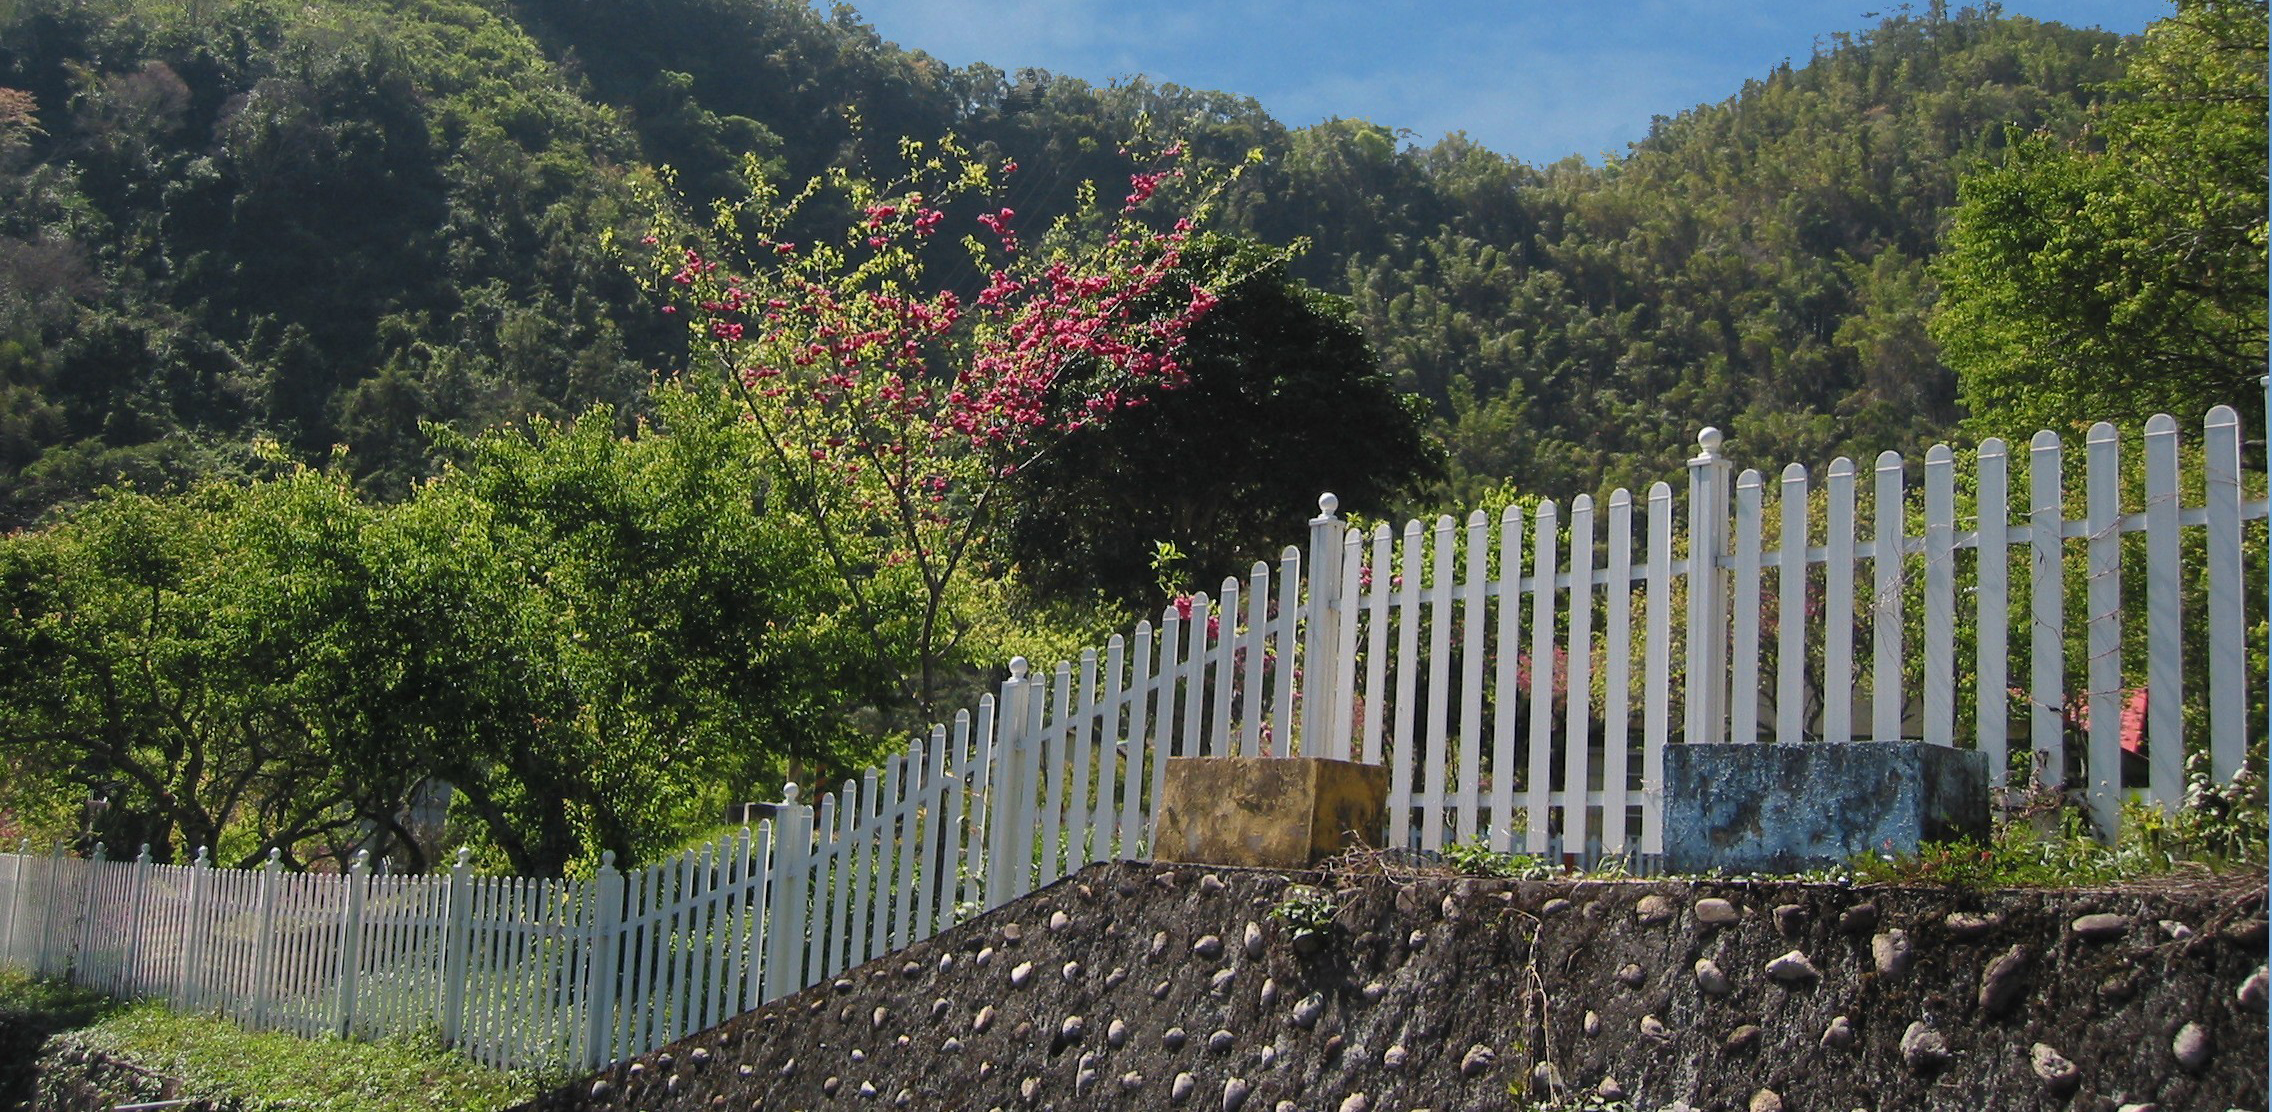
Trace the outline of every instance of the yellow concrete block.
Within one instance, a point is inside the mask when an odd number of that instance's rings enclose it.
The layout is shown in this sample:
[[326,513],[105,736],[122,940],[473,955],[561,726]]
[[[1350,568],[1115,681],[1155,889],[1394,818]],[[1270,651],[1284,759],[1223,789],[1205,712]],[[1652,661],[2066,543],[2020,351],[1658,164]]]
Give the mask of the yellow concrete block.
[[1388,774],[1384,767],[1320,758],[1174,758],[1167,762],[1160,820],[1154,836],[1154,856],[1158,861],[1301,869],[1353,846],[1378,846],[1384,829]]

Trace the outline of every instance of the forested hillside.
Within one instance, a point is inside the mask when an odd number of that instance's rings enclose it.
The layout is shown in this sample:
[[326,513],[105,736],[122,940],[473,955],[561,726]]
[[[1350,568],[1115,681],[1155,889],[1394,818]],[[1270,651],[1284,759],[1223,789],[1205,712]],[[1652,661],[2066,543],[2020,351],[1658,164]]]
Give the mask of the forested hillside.
[[1748,460],[1915,444],[1958,418],[1954,382],[1922,324],[1934,297],[1925,273],[1963,173],[1993,162],[2013,134],[2073,135],[2122,64],[2114,36],[1940,6],[1826,39],[1815,57],[1761,76],[1726,101],[1657,121],[1649,138],[1609,165],[1523,166],[1455,136],[1425,149],[1360,120],[1288,129],[1250,99],[1138,82],[1109,89],[1043,73],[951,68],[880,39],[847,8],[823,18],[799,0],[404,0],[379,4],[19,0],[0,13],[0,85],[23,93],[0,166],[4,414],[0,466],[8,520],[21,524],[122,474],[145,485],[252,467],[244,446],[264,435],[315,461],[342,445],[367,489],[390,495],[430,468],[421,419],[469,428],[608,401],[636,413],[650,373],[678,365],[674,335],[640,302],[602,231],[627,226],[625,176],[668,163],[691,205],[736,193],[738,159],[754,151],[789,181],[850,158],[888,159],[899,137],[955,133],[1026,168],[1011,204],[1036,228],[1071,206],[1077,183],[1124,174],[1116,149],[1144,116],[1220,162],[1263,152],[1228,203],[1233,226],[1268,242],[1310,241],[1293,274],[1353,299],[1384,367],[1438,416],[1458,497],[1505,479],[1554,493],[1668,474],[1700,423],[1722,424]]

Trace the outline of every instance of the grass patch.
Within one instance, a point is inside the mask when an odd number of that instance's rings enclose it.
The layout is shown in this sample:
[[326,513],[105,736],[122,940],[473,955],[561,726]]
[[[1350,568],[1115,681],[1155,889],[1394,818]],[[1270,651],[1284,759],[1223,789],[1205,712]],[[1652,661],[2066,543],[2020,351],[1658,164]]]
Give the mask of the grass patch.
[[39,979],[17,970],[0,969],[0,1023],[22,1024],[48,1032],[61,1031],[86,1026],[119,1006],[108,997],[86,989],[58,982]]
[[114,1005],[67,1036],[74,1044],[182,1081],[183,1095],[213,1100],[250,1112],[318,1108],[342,1112],[492,1112],[535,1096],[538,1078],[484,1068],[429,1040],[401,1038],[374,1042],[250,1032],[219,1018],[179,1015],[154,1002]]

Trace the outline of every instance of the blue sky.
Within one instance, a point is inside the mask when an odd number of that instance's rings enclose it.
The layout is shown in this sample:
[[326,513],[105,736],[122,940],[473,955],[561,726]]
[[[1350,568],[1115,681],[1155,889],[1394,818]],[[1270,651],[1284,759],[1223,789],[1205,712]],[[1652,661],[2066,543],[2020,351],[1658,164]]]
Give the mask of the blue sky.
[[[1819,37],[1868,28],[1897,5],[1866,0],[1238,0],[855,0],[856,10],[886,38],[959,66],[982,61],[1011,72],[1031,65],[1101,84],[1132,75],[1254,96],[1275,118],[1296,127],[1338,115],[1414,131],[1422,144],[1459,129],[1492,149],[1538,164],[1576,153],[1593,160],[1644,136],[1653,117],[1724,99],[1784,59],[1803,63]],[[2168,0],[2009,0],[2005,13],[2130,33],[2173,12]]]

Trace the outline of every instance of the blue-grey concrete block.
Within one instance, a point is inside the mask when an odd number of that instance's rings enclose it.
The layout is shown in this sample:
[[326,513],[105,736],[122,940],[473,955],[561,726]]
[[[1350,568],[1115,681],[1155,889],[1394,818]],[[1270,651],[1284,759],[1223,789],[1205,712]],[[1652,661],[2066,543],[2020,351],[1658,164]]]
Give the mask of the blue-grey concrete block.
[[1946,841],[1969,835],[1985,841],[1990,828],[1985,754],[1916,742],[1858,742],[1841,744],[1676,744],[1665,747],[1665,844],[1667,868],[1673,871],[1794,872],[1841,863],[1862,852],[1914,852],[1922,841]]

